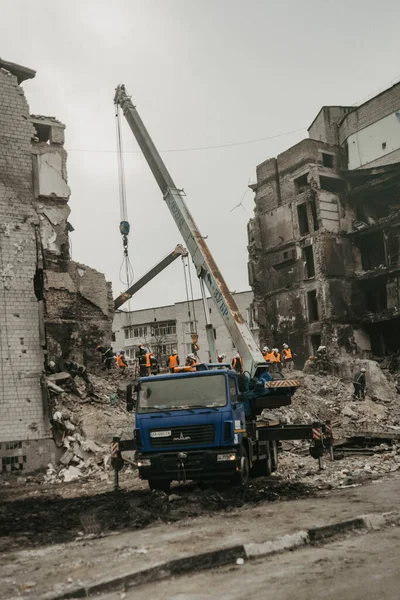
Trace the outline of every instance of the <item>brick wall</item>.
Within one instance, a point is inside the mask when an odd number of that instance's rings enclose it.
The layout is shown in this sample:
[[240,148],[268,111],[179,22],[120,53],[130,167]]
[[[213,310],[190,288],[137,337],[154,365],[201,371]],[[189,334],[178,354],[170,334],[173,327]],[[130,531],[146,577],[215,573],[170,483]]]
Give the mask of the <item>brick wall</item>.
[[37,255],[35,229],[39,223],[37,215],[32,205],[33,196],[31,142],[34,131],[29,118],[29,107],[15,76],[0,68],[0,404],[1,408],[0,431],[0,443],[15,440],[33,440],[46,437],[48,432],[45,420],[40,380],[43,367],[43,350],[40,345],[38,304],[34,291],[34,279]]

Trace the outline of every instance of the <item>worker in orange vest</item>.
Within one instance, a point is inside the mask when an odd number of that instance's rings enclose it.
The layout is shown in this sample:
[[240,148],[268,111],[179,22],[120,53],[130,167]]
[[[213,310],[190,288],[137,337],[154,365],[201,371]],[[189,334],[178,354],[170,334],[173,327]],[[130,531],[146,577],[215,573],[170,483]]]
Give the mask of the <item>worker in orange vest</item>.
[[282,366],[290,371],[294,369],[294,359],[293,361],[294,356],[291,350],[287,344],[283,344],[282,354],[283,362]]
[[243,369],[242,359],[241,358],[239,353],[237,352],[232,361],[232,367],[236,372],[241,373]]
[[192,353],[190,353],[187,357],[185,365],[187,366],[193,367],[198,364],[198,362],[196,359],[194,354]]
[[125,370],[128,365],[127,360],[126,362],[125,351],[123,350],[121,350],[117,357],[117,364],[120,372],[123,374],[125,373]]
[[179,357],[177,352],[174,348],[170,356],[169,355],[168,364],[169,372],[174,374],[174,369],[179,366],[180,362],[179,361]]
[[273,347],[270,359],[271,367],[272,372],[275,372],[279,370],[281,366],[281,356],[278,349]]
[[264,346],[262,352],[264,359],[268,362],[269,362],[271,353],[269,348],[268,346]]

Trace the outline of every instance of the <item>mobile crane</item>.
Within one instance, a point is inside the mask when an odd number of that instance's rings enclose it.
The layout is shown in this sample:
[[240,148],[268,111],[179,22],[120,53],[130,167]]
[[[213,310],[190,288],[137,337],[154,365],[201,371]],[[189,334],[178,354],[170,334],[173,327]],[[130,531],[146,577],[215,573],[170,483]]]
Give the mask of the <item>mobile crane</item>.
[[[231,370],[229,365],[213,364],[198,364],[192,370],[159,376],[142,378],[136,385],[136,421],[133,440],[122,441],[117,437],[113,438],[112,461],[116,474],[121,465],[121,451],[136,449],[140,477],[148,480],[152,489],[168,489],[172,480],[226,478],[245,483],[250,473],[267,475],[277,468],[277,441],[291,439],[309,439],[313,442],[311,454],[320,460],[325,447],[331,446],[330,424],[283,425],[272,417],[267,422],[257,419],[264,409],[288,405],[299,384],[296,380],[274,379],[217,265],[186,204],[184,191],[176,186],[124,86],[118,85],[113,102],[119,105],[157,182],[194,263],[204,298],[206,286],[243,361],[243,373],[239,374]],[[328,433],[324,445],[323,434]],[[134,409],[130,401],[128,409]]]

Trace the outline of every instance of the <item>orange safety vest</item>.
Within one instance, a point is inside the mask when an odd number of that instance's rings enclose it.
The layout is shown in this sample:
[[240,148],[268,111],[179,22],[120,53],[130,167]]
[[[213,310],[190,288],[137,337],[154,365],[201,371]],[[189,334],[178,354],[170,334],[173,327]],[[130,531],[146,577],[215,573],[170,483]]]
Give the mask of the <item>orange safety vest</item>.
[[151,365],[151,361],[150,359],[151,353],[146,353],[146,367],[150,367]]
[[279,352],[276,356],[274,353],[271,353],[271,356],[270,361],[273,362],[278,362],[276,363],[280,362],[280,354]]
[[178,355],[176,354],[172,355],[170,355],[169,360],[169,368],[174,368],[178,366],[179,365],[178,360]]
[[266,361],[273,362],[273,352],[269,352],[264,355],[264,358]]
[[186,361],[186,365],[184,366],[188,366],[192,367],[198,364],[198,362],[194,359],[189,359],[189,357]]
[[240,365],[242,368],[242,359],[239,357],[234,357],[232,362],[232,366],[235,370],[237,366],[237,362],[238,360]]
[[117,363],[119,367],[125,367],[126,365],[126,363],[124,359],[124,355],[120,354],[117,358]]
[[283,357],[288,360],[293,358],[292,353],[290,349],[283,349]]

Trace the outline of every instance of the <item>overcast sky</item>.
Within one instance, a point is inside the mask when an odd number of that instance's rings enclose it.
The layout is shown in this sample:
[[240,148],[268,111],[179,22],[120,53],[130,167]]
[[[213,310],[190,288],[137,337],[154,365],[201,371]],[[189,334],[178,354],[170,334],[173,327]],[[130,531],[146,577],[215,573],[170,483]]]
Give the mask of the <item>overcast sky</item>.
[[[32,113],[55,116],[66,124],[69,182],[72,191],[70,220],[76,230],[71,234],[73,258],[103,272],[112,283],[115,297],[124,289],[118,278],[122,256],[113,97],[115,85],[124,83],[159,150],[185,149],[228,144],[275,136],[295,130],[304,130],[260,142],[224,148],[163,153],[164,159],[177,185],[186,189],[188,204],[232,291],[247,290],[247,222],[253,211],[253,193],[249,190],[240,209],[229,212],[242,199],[249,181],[255,181],[255,166],[300,141],[322,105],[331,104],[354,105],[400,76],[400,43],[399,28],[400,4],[397,0],[279,0],[43,0],[0,0],[0,57],[37,70],[36,78],[23,84]],[[123,120],[128,209],[131,226],[130,254],[136,278],[148,270],[182,239],[128,127]],[[186,298],[180,259],[138,294],[130,303],[131,310],[171,303]]]

